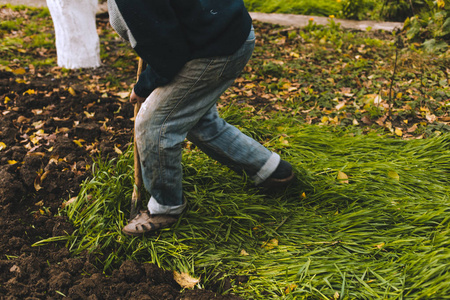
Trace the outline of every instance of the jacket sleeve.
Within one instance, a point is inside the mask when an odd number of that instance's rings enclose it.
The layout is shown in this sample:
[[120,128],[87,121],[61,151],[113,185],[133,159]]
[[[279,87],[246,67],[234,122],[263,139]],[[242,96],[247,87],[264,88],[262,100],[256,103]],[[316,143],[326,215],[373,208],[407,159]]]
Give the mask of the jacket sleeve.
[[191,57],[191,52],[189,44],[185,36],[181,25],[175,13],[168,0],[115,0],[120,12],[128,27],[134,39],[134,48],[137,53],[148,65],[146,69],[141,75],[134,89],[135,93],[139,96],[146,97],[157,87],[169,83]]

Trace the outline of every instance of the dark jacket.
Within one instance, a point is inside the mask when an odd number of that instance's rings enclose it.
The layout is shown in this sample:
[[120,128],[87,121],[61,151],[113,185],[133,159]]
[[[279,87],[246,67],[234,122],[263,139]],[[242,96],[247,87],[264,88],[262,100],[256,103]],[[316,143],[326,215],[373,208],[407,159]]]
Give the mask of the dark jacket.
[[244,5],[242,0],[108,0],[111,24],[122,37],[130,41],[137,53],[148,65],[133,89],[138,96],[147,97],[156,87],[168,84],[188,61],[197,58],[231,55],[240,48],[245,41],[251,29],[251,19]]

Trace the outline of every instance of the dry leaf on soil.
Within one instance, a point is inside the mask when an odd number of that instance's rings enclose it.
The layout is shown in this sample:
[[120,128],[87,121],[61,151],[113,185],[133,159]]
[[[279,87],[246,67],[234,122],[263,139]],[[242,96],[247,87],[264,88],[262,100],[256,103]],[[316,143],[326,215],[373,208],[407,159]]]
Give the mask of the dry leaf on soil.
[[197,284],[201,281],[197,278],[195,278],[190,275],[187,273],[183,272],[179,273],[176,271],[173,272],[174,280],[183,288],[194,288],[196,284]]

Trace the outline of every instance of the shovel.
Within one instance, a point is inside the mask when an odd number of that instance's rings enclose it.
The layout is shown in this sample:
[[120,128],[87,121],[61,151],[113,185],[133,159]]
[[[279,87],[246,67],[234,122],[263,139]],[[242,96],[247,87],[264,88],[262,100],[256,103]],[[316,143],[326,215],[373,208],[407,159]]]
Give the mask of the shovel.
[[[132,196],[131,203],[130,216],[129,220],[132,220],[138,214],[141,207],[141,201],[142,203],[141,196],[142,184],[143,184],[141,168],[139,154],[137,149],[136,138],[136,133],[134,129],[134,179],[135,181]],[[140,57],[139,60],[137,74],[137,82],[142,72],[145,68],[145,63]],[[134,106],[134,119],[136,122],[136,118],[142,103],[139,100]]]

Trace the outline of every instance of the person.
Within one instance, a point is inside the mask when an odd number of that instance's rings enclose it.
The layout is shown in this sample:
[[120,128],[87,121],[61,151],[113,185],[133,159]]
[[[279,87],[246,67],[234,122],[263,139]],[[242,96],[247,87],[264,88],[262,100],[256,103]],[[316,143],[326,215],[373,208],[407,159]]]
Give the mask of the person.
[[132,103],[144,101],[135,120],[135,133],[144,186],[151,195],[147,210],[142,211],[123,228],[124,234],[137,235],[167,227],[176,222],[186,205],[182,192],[182,168],[181,163],[182,143],[186,138],[209,156],[237,172],[246,172],[258,187],[284,187],[295,178],[292,166],[274,153],[226,122],[219,116],[216,103],[220,96],[234,81],[250,59],[255,45],[255,36],[251,18],[244,5],[242,0],[108,0],[110,23],[120,36],[128,41],[139,56],[148,64],[140,76],[131,93],[130,99]]

